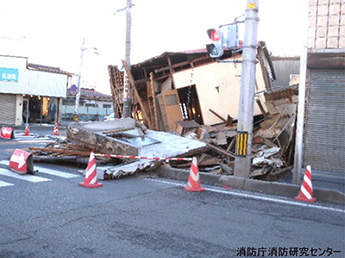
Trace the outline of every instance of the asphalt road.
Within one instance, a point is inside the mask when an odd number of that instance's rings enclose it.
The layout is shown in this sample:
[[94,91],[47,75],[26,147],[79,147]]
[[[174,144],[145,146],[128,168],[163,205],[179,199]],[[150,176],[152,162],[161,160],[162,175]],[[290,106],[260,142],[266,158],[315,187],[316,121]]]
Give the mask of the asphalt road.
[[[184,182],[159,179],[153,174],[141,174],[116,180],[104,181],[104,187],[89,189],[77,185],[85,179],[76,172],[76,168],[64,165],[36,164],[39,172],[35,175],[43,180],[35,183],[0,174],[0,181],[10,184],[0,188],[0,256],[5,258],[14,257],[117,257],[302,257],[307,255],[321,257],[344,257],[345,249],[345,218],[344,207],[325,203],[317,203],[308,205],[282,198],[218,187],[206,186],[206,192],[189,193],[183,189]],[[19,147],[23,149],[31,145],[38,145],[43,143],[29,143],[0,139],[0,161],[8,160],[14,149]],[[7,166],[2,162],[0,166],[0,171],[6,174]]]

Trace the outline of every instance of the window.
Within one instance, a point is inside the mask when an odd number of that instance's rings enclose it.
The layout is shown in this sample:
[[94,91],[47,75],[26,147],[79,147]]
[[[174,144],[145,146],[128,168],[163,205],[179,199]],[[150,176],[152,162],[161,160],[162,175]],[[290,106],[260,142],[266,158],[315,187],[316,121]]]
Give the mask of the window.
[[103,108],[111,108],[113,106],[110,104],[103,104]]
[[174,93],[174,95],[166,95],[165,97],[166,105],[168,106],[173,105],[177,105],[178,103],[177,97]]
[[86,103],[85,106],[88,107],[96,107],[96,104],[92,103]]

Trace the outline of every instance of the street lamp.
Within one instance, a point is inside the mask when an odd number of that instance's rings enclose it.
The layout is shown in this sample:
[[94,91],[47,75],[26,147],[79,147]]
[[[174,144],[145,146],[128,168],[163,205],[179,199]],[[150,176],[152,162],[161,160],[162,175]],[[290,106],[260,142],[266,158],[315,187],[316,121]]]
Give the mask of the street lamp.
[[80,66],[78,77],[77,87],[77,91],[75,103],[74,118],[73,120],[76,122],[78,122],[78,112],[80,99],[81,87],[81,75],[83,59],[83,55],[85,50],[92,49],[94,50],[94,54],[98,54],[96,51],[99,49],[92,47],[94,48],[86,48],[84,47],[85,43],[85,39],[84,37],[81,49]]

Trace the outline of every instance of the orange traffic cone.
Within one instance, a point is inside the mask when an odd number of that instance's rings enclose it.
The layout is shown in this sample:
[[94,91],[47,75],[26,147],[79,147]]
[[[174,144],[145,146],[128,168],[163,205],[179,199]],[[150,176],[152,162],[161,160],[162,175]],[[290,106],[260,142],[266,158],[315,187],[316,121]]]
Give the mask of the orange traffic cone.
[[56,122],[54,128],[52,135],[59,135],[58,129],[58,125]]
[[313,196],[312,179],[311,168],[309,164],[306,168],[306,171],[304,176],[303,181],[301,186],[299,195],[296,198],[295,196],[295,200],[309,202],[314,202],[317,200]]
[[205,189],[206,188],[202,188],[201,185],[199,176],[199,172],[198,168],[197,161],[196,157],[193,157],[191,166],[190,171],[189,179],[187,185],[185,186],[184,187],[185,190],[192,192],[204,191]]
[[27,122],[23,136],[29,136],[30,135],[29,130],[29,125]]
[[84,182],[78,184],[81,186],[89,188],[94,188],[103,186],[103,184],[99,183],[98,184],[97,173],[95,156],[93,152],[91,152],[87,168],[86,169],[85,177]]

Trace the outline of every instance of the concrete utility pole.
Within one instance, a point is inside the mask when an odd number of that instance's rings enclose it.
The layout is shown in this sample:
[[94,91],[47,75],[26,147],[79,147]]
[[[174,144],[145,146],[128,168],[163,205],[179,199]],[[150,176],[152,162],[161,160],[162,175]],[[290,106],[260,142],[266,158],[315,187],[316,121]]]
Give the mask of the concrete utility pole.
[[77,122],[78,120],[78,113],[80,101],[81,89],[81,74],[82,70],[83,60],[84,51],[89,49],[93,49],[94,50],[94,54],[98,55],[98,52],[96,52],[98,49],[94,47],[90,48],[85,48],[85,38],[83,38],[83,41],[81,49],[80,65],[78,77],[77,87],[77,91],[75,103],[74,117],[74,121]]
[[246,6],[245,23],[245,29],[243,45],[241,80],[241,85],[239,107],[237,131],[236,153],[234,173],[235,176],[249,178],[250,174],[251,154],[253,127],[254,103],[255,88],[256,66],[257,61],[256,59],[258,42],[257,41],[257,30],[259,18],[258,19],[259,0],[247,0]]
[[83,54],[85,50],[84,46],[85,44],[85,39],[84,37],[82,44],[81,50],[80,65],[78,77],[77,87],[77,91],[75,103],[74,117],[74,121],[77,122],[78,120],[78,112],[80,100],[81,88],[81,75],[83,59]]
[[309,0],[305,0],[304,3],[305,12],[303,25],[305,26],[305,41],[303,46],[301,55],[300,60],[300,80],[298,92],[298,101],[297,122],[296,127],[295,150],[294,163],[293,176],[293,183],[300,185],[300,177],[302,165],[303,143],[304,120],[305,108],[306,83],[307,71],[307,63],[308,41],[308,32],[309,4]]
[[[131,66],[130,60],[131,44],[131,12],[132,4],[131,0],[127,0],[126,17],[126,38],[125,55],[125,59],[130,70]],[[123,108],[123,117],[125,118],[130,117],[131,112],[131,108],[130,103],[131,102],[130,95],[130,84],[127,80],[127,82],[124,82],[124,87]]]

